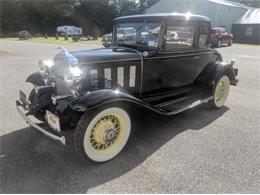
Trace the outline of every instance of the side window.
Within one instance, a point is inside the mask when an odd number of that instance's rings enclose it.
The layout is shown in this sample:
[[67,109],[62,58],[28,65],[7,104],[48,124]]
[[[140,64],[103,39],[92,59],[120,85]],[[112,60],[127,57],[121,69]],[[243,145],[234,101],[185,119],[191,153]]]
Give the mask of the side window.
[[199,48],[207,48],[209,43],[209,26],[207,25],[202,25],[200,26],[199,35]]
[[195,29],[193,25],[183,24],[177,25],[179,24],[169,24],[167,28],[165,46],[165,50],[172,50],[182,48],[190,48],[193,46],[193,42]]

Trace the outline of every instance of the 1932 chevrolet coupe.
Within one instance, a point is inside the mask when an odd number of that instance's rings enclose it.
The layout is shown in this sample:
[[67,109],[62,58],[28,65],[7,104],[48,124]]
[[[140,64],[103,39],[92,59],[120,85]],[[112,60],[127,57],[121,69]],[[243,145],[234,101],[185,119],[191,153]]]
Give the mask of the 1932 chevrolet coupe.
[[[75,148],[80,157],[98,162],[108,161],[116,156],[124,147],[129,139],[132,123],[129,107],[135,105],[163,115],[173,115],[206,102],[213,108],[221,108],[226,102],[231,85],[236,85],[238,69],[233,68],[234,62],[224,63],[221,54],[209,47],[211,24],[207,17],[188,14],[153,14],[149,15],[139,15],[116,18],[113,33],[113,47],[82,51],[70,52],[63,48],[52,60],[39,60],[40,71],[32,74],[27,78],[26,82],[32,83],[34,87],[28,99],[20,89],[20,99],[16,103],[18,112],[28,124],[49,137],[65,145],[65,138],[62,133],[65,126],[69,126],[75,128],[74,136]],[[132,28],[136,34],[133,42],[117,42],[117,32],[118,28]],[[45,127],[35,122],[32,116],[46,123]]]

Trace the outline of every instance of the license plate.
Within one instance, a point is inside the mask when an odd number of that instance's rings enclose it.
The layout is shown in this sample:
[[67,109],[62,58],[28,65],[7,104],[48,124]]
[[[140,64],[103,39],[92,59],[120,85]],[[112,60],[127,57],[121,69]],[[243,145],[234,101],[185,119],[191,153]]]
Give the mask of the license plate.
[[50,127],[54,130],[58,132],[59,132],[61,131],[60,126],[60,122],[59,117],[58,117],[50,112],[50,110],[49,112],[47,109],[46,114],[47,121]]
[[24,107],[25,106],[27,105],[26,95],[22,90],[18,91],[20,92],[20,100]]

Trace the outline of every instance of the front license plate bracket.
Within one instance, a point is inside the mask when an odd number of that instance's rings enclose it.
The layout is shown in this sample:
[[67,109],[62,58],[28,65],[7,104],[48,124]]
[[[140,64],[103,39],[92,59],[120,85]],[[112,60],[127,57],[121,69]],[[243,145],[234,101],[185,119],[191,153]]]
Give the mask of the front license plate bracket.
[[59,117],[50,112],[51,111],[46,110],[46,119],[48,123],[48,124],[51,128],[57,132],[61,132],[60,123]]

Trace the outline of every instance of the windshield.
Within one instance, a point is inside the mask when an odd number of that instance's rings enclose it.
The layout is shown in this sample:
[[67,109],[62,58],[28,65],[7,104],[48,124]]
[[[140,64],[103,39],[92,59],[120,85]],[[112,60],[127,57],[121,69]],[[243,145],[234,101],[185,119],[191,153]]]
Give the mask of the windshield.
[[136,48],[140,47],[144,47],[147,49],[154,49],[158,47],[160,30],[161,26],[159,21],[141,21],[137,22],[126,22],[118,23],[116,26],[116,39],[115,41],[116,45],[121,46],[128,46]]

